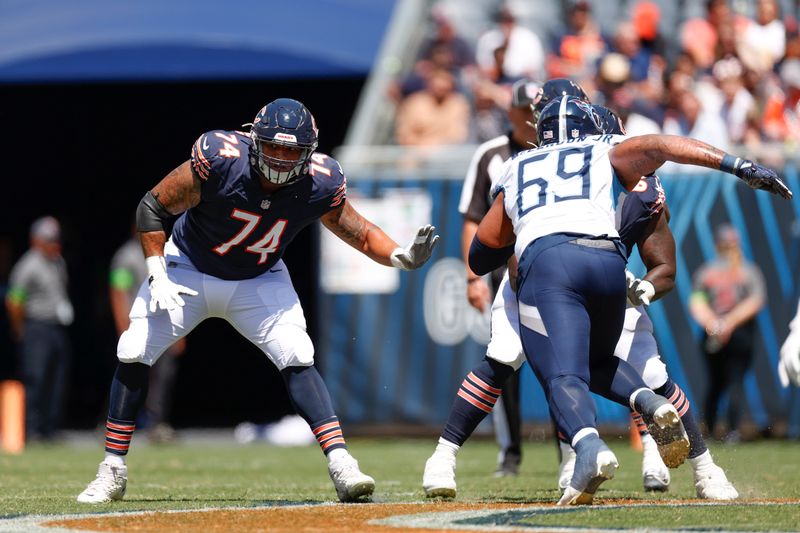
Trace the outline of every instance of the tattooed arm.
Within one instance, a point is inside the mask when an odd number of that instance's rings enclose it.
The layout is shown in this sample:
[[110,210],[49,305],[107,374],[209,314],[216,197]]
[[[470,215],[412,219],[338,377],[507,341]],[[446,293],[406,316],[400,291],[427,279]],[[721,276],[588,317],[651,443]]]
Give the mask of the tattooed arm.
[[734,156],[698,140],[685,137],[668,135],[645,135],[628,139],[614,146],[609,153],[611,163],[622,184],[631,191],[641,177],[652,173],[668,160],[676,163],[700,166],[733,174],[742,180],[753,189],[764,190],[787,199],[792,199],[792,193],[775,171],[746,159]]
[[382,229],[362,216],[345,200],[340,206],[322,216],[321,220],[324,226],[349,245],[363,253],[375,261],[386,266],[393,266],[390,258],[393,251],[398,248],[398,244],[383,232]]
[[[186,161],[163,178],[150,192],[157,203],[156,208],[162,208],[168,216],[175,216],[200,203],[201,192],[200,187],[201,181],[191,170],[190,162]],[[166,239],[165,230],[143,231],[140,226],[140,239],[145,257],[156,256],[163,256]]]
[[609,153],[611,163],[623,185],[630,191],[642,177],[651,174],[667,161],[672,161],[677,163],[701,166],[712,169],[720,169],[725,152],[698,140],[684,137],[669,135],[645,135],[630,138],[614,146]]

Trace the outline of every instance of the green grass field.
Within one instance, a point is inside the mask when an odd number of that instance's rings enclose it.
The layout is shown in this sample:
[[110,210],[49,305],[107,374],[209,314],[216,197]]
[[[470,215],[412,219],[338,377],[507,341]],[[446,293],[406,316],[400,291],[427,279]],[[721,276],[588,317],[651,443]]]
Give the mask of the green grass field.
[[[135,442],[129,460],[128,492],[125,501],[98,507],[79,505],[74,498],[93,477],[102,454],[100,446],[33,446],[20,456],[0,455],[0,517],[6,518],[29,514],[51,514],[143,510],[183,509],[335,501],[335,494],[327,474],[324,458],[317,448],[279,448],[262,445],[194,445],[190,442],[157,447]],[[775,506],[740,505],[713,507],[648,507],[646,511],[597,506],[541,516],[518,517],[517,523],[586,527],[630,528],[635,527],[792,531],[800,529],[800,505],[793,503]],[[556,481],[557,463],[554,443],[527,443],[521,473],[517,478],[492,478],[497,446],[488,441],[472,441],[460,452],[457,473],[460,502],[552,503],[557,499]],[[800,442],[776,441],[713,447],[711,452],[740,492],[743,504],[757,500],[800,499]],[[350,450],[359,460],[363,470],[376,478],[375,502],[409,503],[425,501],[420,481],[424,462],[433,449],[435,440],[371,439],[349,439]],[[622,464],[615,479],[604,484],[597,496],[604,503],[613,505],[616,498],[653,502],[695,499],[691,472],[687,464],[672,472],[672,488],[665,494],[644,493],[641,489],[640,455],[629,448],[625,440],[609,442]]]

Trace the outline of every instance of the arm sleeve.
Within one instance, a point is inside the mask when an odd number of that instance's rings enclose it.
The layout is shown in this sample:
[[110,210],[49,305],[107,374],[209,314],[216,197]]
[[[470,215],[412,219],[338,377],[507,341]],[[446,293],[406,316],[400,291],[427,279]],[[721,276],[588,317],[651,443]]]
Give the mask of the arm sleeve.
[[23,259],[13,268],[9,278],[9,285],[7,294],[7,298],[16,303],[23,304],[29,294],[32,281],[32,272],[27,266],[27,262]]

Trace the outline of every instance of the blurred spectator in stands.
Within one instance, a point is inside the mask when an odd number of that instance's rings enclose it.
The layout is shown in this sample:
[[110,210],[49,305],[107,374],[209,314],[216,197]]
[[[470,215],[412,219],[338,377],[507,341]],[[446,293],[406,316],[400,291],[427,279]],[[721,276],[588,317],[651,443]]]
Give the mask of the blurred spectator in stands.
[[627,59],[630,67],[627,85],[639,98],[648,100],[653,103],[660,101],[663,93],[663,74],[665,67],[665,62],[662,57],[654,54],[642,46],[640,37],[634,24],[626,21],[619,24],[615,33],[612,45],[613,52],[619,53]]
[[508,41],[501,44],[493,53],[494,63],[493,67],[482,72],[482,76],[489,79],[498,86],[506,86],[506,91],[510,96],[510,87],[517,81],[524,78],[524,76],[514,75],[509,74],[505,67],[505,60],[508,50]]
[[459,81],[461,73],[455,64],[452,52],[446,45],[436,44],[429,49],[428,54],[419,59],[407,77],[399,83],[390,86],[389,95],[398,103],[404,98],[413,93],[425,89],[432,73],[438,70],[448,71],[453,77],[456,89],[460,92]]
[[780,69],[780,80],[783,86],[783,90],[773,86],[767,89],[767,93],[762,125],[763,133],[767,140],[776,141],[783,141],[795,146],[800,143],[800,59],[792,58],[783,62]]
[[613,52],[604,56],[598,63],[597,74],[595,84],[596,93],[592,101],[597,101],[616,108],[629,107],[630,103],[634,96],[628,85],[631,73],[630,61],[625,55]]
[[496,14],[494,19],[497,24],[497,28],[491,29],[479,37],[476,47],[476,56],[477,64],[484,74],[491,76],[495,68],[495,53],[500,47],[505,47],[502,65],[502,72],[507,76],[517,79],[524,77],[541,80],[544,75],[545,54],[540,39],[533,31],[518,24],[514,15],[508,6],[503,6]]
[[478,143],[482,143],[506,133],[510,126],[508,119],[507,109],[510,103],[510,94],[501,86],[495,84],[489,80],[483,79],[477,81],[474,87],[473,140]]
[[28,440],[53,440],[60,425],[71,352],[67,328],[73,321],[74,313],[67,291],[67,268],[61,253],[61,229],[57,220],[50,215],[34,221],[30,229],[30,248],[13,267],[5,300],[13,337],[19,343],[21,375],[25,389],[26,433]]
[[716,51],[719,38],[719,27],[731,19],[731,13],[727,0],[706,0],[706,18],[694,18],[687,21],[684,26],[681,33],[681,46],[692,58],[694,63],[703,70],[711,67],[716,57]]
[[[709,143],[714,142],[720,149],[728,151],[730,142],[725,124],[715,109],[705,108],[694,91],[694,82],[683,73],[672,73],[667,91],[669,98],[662,127],[664,134],[687,136]],[[670,163],[663,166],[663,173],[674,172],[678,170],[682,172],[691,172],[695,171],[686,166]]]
[[445,69],[453,74],[457,89],[462,93],[465,84],[469,83],[474,76],[475,63],[473,50],[466,40],[459,36],[442,9],[434,9],[431,16],[432,31],[420,47],[420,51],[411,72],[405,78],[391,85],[389,89],[389,95],[397,104],[405,97],[414,92],[424,89],[429,76],[434,70]]
[[431,20],[433,24],[433,33],[426,38],[420,49],[419,59],[423,59],[431,56],[433,47],[443,47],[449,50],[452,59],[452,63],[455,68],[460,69],[466,68],[475,65],[475,56],[472,46],[463,38],[459,35],[451,22],[442,9],[434,9],[431,14]]
[[461,143],[467,139],[469,131],[470,109],[469,103],[465,96],[455,91],[453,75],[447,71],[442,69],[432,72],[427,81],[426,88],[410,95],[402,101],[397,111],[395,137],[399,144],[409,146],[430,146]]
[[617,25],[612,44],[611,51],[621,54],[627,58],[630,66],[630,70],[629,79],[635,82],[639,82],[647,79],[652,54],[647,49],[643,48],[634,24],[631,22],[626,21]]
[[738,50],[740,58],[747,67],[758,72],[773,70],[774,65],[782,59],[786,50],[786,31],[783,23],[779,18],[779,9],[775,0],[757,0],[756,21],[748,20],[741,37],[740,46]]
[[630,79],[630,63],[627,57],[613,51],[602,58],[598,68],[596,80],[596,91],[593,101],[606,106],[618,113],[629,135],[640,135],[650,133],[661,133],[659,124],[662,114],[657,103],[652,102],[638,94],[636,86]]
[[756,118],[757,112],[755,98],[744,86],[744,70],[740,61],[733,56],[716,62],[712,69],[713,77],[719,90],[719,114],[724,123],[731,142],[735,144],[744,144],[753,145],[759,143],[759,135]]
[[[172,395],[178,369],[178,357],[185,351],[186,343],[185,338],[181,338],[167,350],[149,370],[149,386],[145,403],[146,420],[136,426],[146,428],[147,436],[151,441],[160,443],[173,441],[176,434],[168,419],[172,404]],[[142,284],[147,277],[147,267],[135,226],[132,229],[134,233],[114,254],[111,261],[109,283],[109,295],[112,313],[118,336],[126,331],[130,324],[129,312]]]
[[640,41],[642,47],[652,54],[664,57],[666,54],[666,43],[659,29],[661,17],[660,9],[656,3],[646,0],[638,2],[633,8],[631,18],[633,24]]
[[732,57],[739,58],[739,51],[741,47],[735,26],[732,19],[727,19],[719,25],[717,32],[717,42],[714,53],[714,62]]
[[704,330],[702,349],[706,359],[708,374],[708,386],[705,405],[705,419],[708,432],[714,436],[718,406],[723,394],[729,390],[727,442],[738,442],[741,415],[746,406],[743,385],[744,377],[751,364],[756,325],[755,317],[764,305],[766,292],[763,276],[758,267],[744,259],[738,232],[731,225],[723,224],[715,230],[717,259],[703,265],[693,276],[693,290],[689,304],[691,315]]
[[563,31],[554,35],[551,44],[551,54],[548,58],[548,77],[566,77],[582,84],[593,76],[597,61],[604,53],[606,49],[606,44],[597,25],[592,16],[589,3],[584,0],[575,0],[567,3],[565,18],[568,27]]

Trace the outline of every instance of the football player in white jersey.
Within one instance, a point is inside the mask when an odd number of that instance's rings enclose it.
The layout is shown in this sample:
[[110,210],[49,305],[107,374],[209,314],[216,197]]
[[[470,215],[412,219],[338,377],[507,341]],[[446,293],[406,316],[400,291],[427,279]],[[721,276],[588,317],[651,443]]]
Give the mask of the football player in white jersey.
[[520,265],[518,295],[523,346],[550,402],[552,415],[577,452],[576,469],[560,503],[590,503],[599,484],[613,476],[618,462],[596,432],[594,405],[589,394],[589,374],[591,370],[593,389],[605,383],[604,395],[635,409],[655,428],[668,431],[675,448],[665,450],[665,462],[680,464],[688,452],[688,443],[675,406],[646,388],[640,376],[627,363],[611,356],[623,325],[626,296],[625,259],[614,223],[614,199],[622,188],[632,190],[643,175],[651,174],[667,160],[719,169],[735,174],[750,185],[790,198],[791,193],[773,171],[730,155],[698,141],[674,136],[645,136],[626,140],[611,135],[595,135],[600,131],[599,118],[589,105],[570,96],[551,103],[543,112],[538,125],[543,146],[511,159],[499,184],[497,198],[480,225],[470,253],[470,267],[478,274],[487,272],[515,253]]

